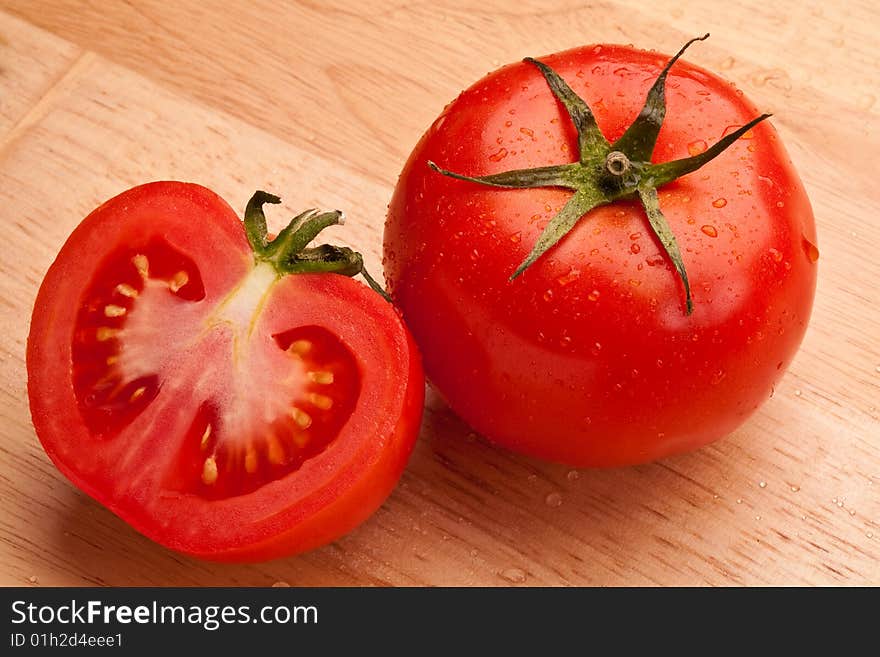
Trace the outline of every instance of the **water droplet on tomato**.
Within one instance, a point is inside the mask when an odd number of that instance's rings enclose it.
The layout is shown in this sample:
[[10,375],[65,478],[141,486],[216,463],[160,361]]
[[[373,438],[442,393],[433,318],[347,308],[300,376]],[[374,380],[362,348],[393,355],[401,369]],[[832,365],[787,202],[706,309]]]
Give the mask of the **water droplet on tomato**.
[[776,249],[771,247],[769,250],[769,253],[774,262],[781,262],[783,258],[782,253]]
[[518,231],[510,235],[510,241],[514,243],[519,243],[521,240],[521,233],[522,232]]
[[543,297],[543,299],[548,302],[552,301],[553,295],[553,291],[552,289],[548,289],[544,292]]
[[526,573],[520,568],[512,567],[514,568],[508,568],[500,573],[501,577],[509,582],[517,584],[524,583],[527,577]]
[[507,120],[504,125],[506,126],[504,127],[511,127],[513,123],[511,120]]
[[519,132],[525,135],[530,138],[534,141],[535,140],[534,136],[534,132],[530,129],[525,127],[520,127]]
[[724,378],[725,374],[724,370],[720,369],[714,372],[710,381],[712,385],[716,385],[720,383]]
[[781,208],[785,205],[783,201],[779,201],[776,203],[776,207]]
[[662,265],[666,262],[663,256],[659,254],[655,254],[646,258],[646,264],[653,267]]
[[631,234],[630,233],[629,238],[634,241],[635,241],[641,238],[643,233],[639,232],[635,232]]
[[579,479],[580,475],[579,471],[575,470],[572,470],[568,472],[566,476],[569,481],[575,481]]
[[706,151],[708,147],[707,142],[701,139],[689,143],[687,147],[688,153],[692,156],[696,156]]
[[800,487],[797,485],[792,485],[790,488],[791,492],[795,492],[795,493],[800,491]]
[[617,76],[621,77],[625,76],[628,72],[628,68],[626,67],[619,67],[613,71],[613,74]]
[[632,243],[630,247],[630,249],[631,253],[636,254],[640,253],[641,248],[639,244],[637,243]]
[[556,508],[561,506],[563,502],[563,499],[561,494],[557,492],[552,492],[545,497],[545,505]]
[[497,151],[489,156],[489,160],[494,162],[498,162],[504,159],[508,154],[507,148],[502,147]]
[[804,237],[802,243],[808,259],[812,264],[818,261],[820,255],[817,246]]
[[595,342],[591,347],[590,351],[592,355],[597,356],[600,354],[602,347],[601,343],[597,342]]
[[578,279],[580,275],[580,271],[576,269],[572,268],[565,274],[558,277],[556,280],[559,285],[563,287],[572,283]]
[[291,586],[288,582],[284,581],[277,581],[272,584],[273,589],[274,588],[286,588]]
[[727,201],[724,197],[716,199],[712,202],[713,207],[718,208],[722,208],[726,206],[727,205]]
[[700,230],[706,235],[713,238],[717,237],[718,233],[716,228],[712,225],[703,225]]
[[767,484],[765,481],[760,481],[759,483],[759,487],[763,489],[764,488],[766,488]]

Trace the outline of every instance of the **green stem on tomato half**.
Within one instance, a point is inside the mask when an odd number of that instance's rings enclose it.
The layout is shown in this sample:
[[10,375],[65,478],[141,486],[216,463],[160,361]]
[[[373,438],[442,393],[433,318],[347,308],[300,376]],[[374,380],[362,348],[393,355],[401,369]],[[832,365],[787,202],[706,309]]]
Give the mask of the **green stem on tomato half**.
[[360,274],[373,290],[390,302],[390,297],[381,286],[366,270],[362,255],[350,248],[324,244],[314,247],[307,246],[321,231],[330,226],[344,223],[344,213],[338,210],[323,212],[313,209],[307,210],[294,218],[273,240],[268,240],[267,223],[262,207],[265,203],[280,204],[281,198],[263,191],[256,191],[246,206],[244,222],[247,239],[253,250],[256,261],[268,263],[281,275],[301,273],[335,273],[351,277]]
[[687,315],[692,314],[693,306],[688,277],[678,244],[659,205],[658,188],[698,169],[721,153],[746,132],[772,115],[762,114],[724,137],[699,155],[657,164],[650,161],[666,113],[665,84],[669,70],[693,42],[708,38],[708,33],[687,42],[662,70],[649,91],[644,105],[638,116],[619,139],[611,145],[601,132],[590,108],[552,68],[530,57],[524,60],[540,70],[555,97],[563,104],[578,133],[578,162],[559,165],[508,171],[485,176],[468,176],[448,171],[429,160],[428,165],[437,172],[453,178],[501,188],[533,188],[552,187],[568,189],[575,193],[546,226],[528,255],[511,276],[510,280],[515,279],[561,239],[592,209],[622,199],[638,197],[644,207],[651,227],[676,269],[685,289]]

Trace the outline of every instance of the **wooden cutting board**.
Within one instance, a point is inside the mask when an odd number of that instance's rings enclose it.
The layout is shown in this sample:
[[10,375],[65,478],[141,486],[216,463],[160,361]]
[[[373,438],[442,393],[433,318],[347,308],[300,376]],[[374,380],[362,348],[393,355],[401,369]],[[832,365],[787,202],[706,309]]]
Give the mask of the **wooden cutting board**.
[[[0,191],[4,245],[0,260],[0,583],[146,585],[363,585],[880,584],[880,187],[879,16],[875,2],[712,2],[600,3],[553,2],[305,2],[283,6],[267,1],[94,3],[62,1],[2,0],[0,4]],[[624,42],[673,53],[687,38],[707,31],[714,37],[690,50],[688,58],[733,80],[773,119],[810,193],[818,224],[821,255],[816,308],[802,349],[772,398],[744,427],[716,445],[656,464],[615,470],[577,471],[512,455],[482,442],[430,392],[420,441],[400,485],[383,507],[352,535],[310,554],[260,565],[215,565],[178,556],[148,541],[70,485],[50,464],[33,432],[26,402],[24,352],[31,306],[43,274],[66,237],[88,210],[138,182],[166,178],[198,181],[218,191],[239,210],[257,187],[279,193],[286,203],[271,213],[275,223],[302,207],[344,207],[351,221],[337,238],[360,246],[377,272],[385,207],[408,152],[445,103],[485,73],[503,63],[592,42]]]

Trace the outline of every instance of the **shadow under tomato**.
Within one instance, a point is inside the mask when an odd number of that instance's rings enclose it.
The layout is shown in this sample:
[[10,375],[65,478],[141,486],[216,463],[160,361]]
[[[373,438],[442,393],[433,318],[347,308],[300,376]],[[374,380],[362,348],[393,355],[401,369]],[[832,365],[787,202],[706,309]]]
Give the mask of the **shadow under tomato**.
[[[271,586],[278,582],[293,585],[341,585],[353,583],[351,577],[322,565],[319,551],[308,554],[261,564],[231,564],[202,561],[167,549],[140,534],[104,507],[67,484],[59,500],[64,506],[64,513],[60,516],[47,549],[53,559],[58,558],[60,567],[69,574],[60,584],[115,586]],[[315,573],[328,570],[326,577],[316,577]]]
[[465,585],[574,585],[653,582],[638,566],[659,541],[674,545],[700,529],[712,514],[713,488],[708,482],[723,482],[725,456],[715,446],[653,464],[605,470],[578,470],[517,455],[494,446],[472,432],[429,387],[421,435],[407,470],[396,490],[375,515],[349,535],[332,544],[306,554],[261,564],[222,564],[197,560],[172,552],[142,536],[99,504],[66,483],[60,497],[64,508],[49,550],[71,576],[66,582],[118,586],[238,586]]
[[[727,479],[725,450],[738,449],[729,439],[687,454],[644,465],[607,469],[578,469],[528,458],[495,446],[475,434],[431,390],[426,401],[426,418],[417,452],[408,468],[408,476],[428,486],[421,503],[439,514],[464,519],[467,539],[487,552],[477,583],[562,585],[567,584],[612,584],[618,581],[651,583],[651,579],[638,571],[639,562],[660,542],[673,547],[717,521],[717,507]],[[526,577],[511,577],[510,568]]]

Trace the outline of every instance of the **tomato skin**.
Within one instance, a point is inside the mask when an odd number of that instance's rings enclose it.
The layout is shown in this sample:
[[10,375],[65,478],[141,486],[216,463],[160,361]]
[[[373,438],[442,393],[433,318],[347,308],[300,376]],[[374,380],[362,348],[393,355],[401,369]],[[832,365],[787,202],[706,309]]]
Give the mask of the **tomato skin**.
[[[272,362],[284,356],[271,337],[299,325],[321,326],[351,353],[360,387],[350,416],[331,443],[296,469],[242,494],[215,499],[203,494],[202,483],[187,481],[187,469],[180,466],[189,419],[197,413],[201,390],[231,389],[223,364],[236,340],[222,322],[202,335],[191,329],[202,324],[256,267],[241,222],[231,208],[213,192],[194,184],[159,182],[133,188],[98,207],[74,231],[48,271],[36,299],[27,346],[28,392],[35,429],[51,461],[77,486],[149,538],[180,552],[205,559],[228,561],[260,561],[309,550],[346,534],[372,514],[393,489],[409,457],[419,430],[424,397],[424,381],[419,353],[398,312],[363,283],[336,274],[301,274],[282,277],[265,293],[248,333],[252,350]],[[138,417],[117,435],[97,436],[84,421],[73,378],[80,300],[96,273],[96,263],[110,251],[140,242],[155,235],[193,259],[204,287],[204,297],[196,303],[177,302],[178,314],[157,319],[163,339],[150,343],[159,351],[181,344],[194,354],[168,366],[154,411]],[[269,371],[248,372],[245,385],[270,398],[277,386]]]
[[[683,288],[637,202],[620,202],[591,211],[567,236],[513,282],[508,279],[571,192],[550,189],[502,190],[444,177],[429,169],[426,161],[472,177],[573,161],[577,149],[575,130],[534,66],[519,62],[500,69],[474,84],[450,104],[418,143],[405,166],[390,205],[385,231],[384,262],[388,285],[421,349],[429,380],[468,424],[497,444],[533,456],[580,466],[616,466],[649,461],[698,447],[732,432],[767,398],[793,358],[806,329],[815,288],[817,251],[813,215],[806,193],[774,129],[764,122],[703,168],[660,189],[660,205],[680,245],[693,290],[694,313],[685,315]],[[600,128],[611,142],[621,135],[637,114],[666,57],[626,46],[588,46],[542,58],[592,107]],[[667,82],[667,114],[652,160],[658,163],[695,154],[759,113],[730,83],[682,60],[673,67]]]

